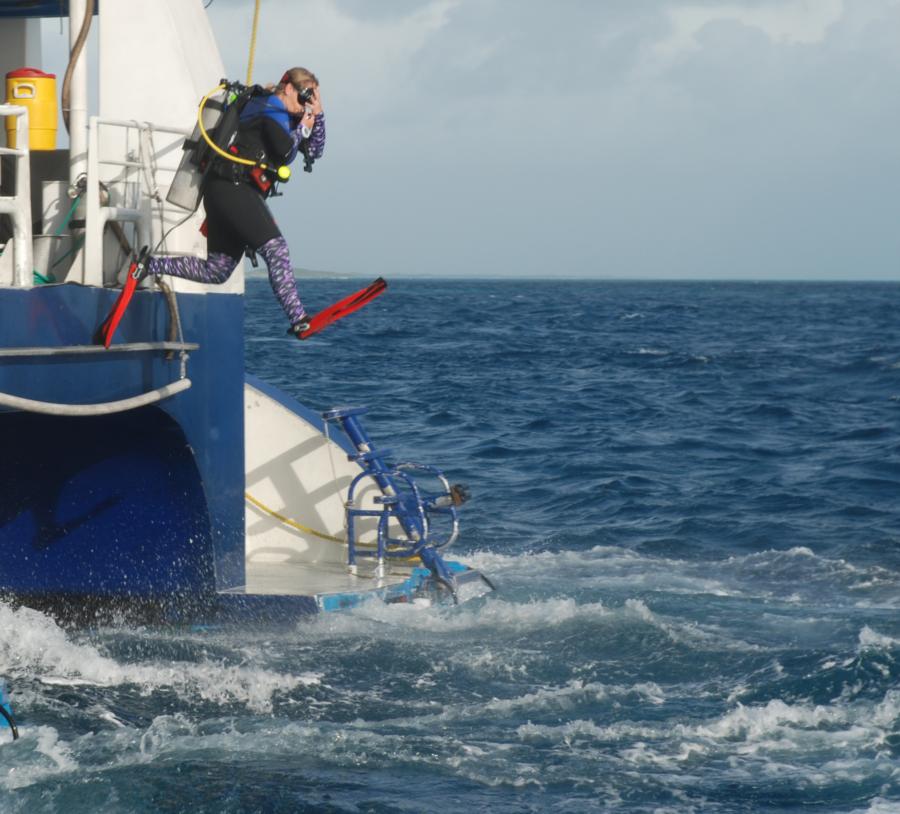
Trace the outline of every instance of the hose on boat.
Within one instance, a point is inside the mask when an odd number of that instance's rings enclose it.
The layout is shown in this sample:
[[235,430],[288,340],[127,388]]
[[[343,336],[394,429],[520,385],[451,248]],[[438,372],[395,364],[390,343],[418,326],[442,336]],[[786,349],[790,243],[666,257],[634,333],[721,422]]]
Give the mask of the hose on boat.
[[[258,509],[276,519],[283,524],[294,529],[314,536],[327,541],[346,545],[346,539],[336,537],[314,529],[281,514],[265,504],[247,492],[245,492],[245,499]],[[418,556],[398,559],[399,562],[415,563],[419,560]],[[375,548],[374,544],[357,544],[357,548]]]
[[77,61],[86,43],[94,14],[95,0],[87,0],[85,7],[85,14],[80,31],[71,51],[68,65],[63,79],[61,94],[61,104],[63,120],[68,133],[70,129],[70,102],[72,78]]
[[90,416],[107,415],[131,410],[156,403],[179,393],[191,387],[190,379],[182,378],[174,382],[136,396],[117,401],[93,404],[70,404],[46,402],[24,398],[5,393],[0,393],[0,406],[23,411],[58,416],[86,417]]
[[249,494],[245,491],[245,499],[253,505],[286,525],[302,532],[307,533],[324,540],[339,543],[346,543],[346,540],[318,531],[289,518],[277,512]]

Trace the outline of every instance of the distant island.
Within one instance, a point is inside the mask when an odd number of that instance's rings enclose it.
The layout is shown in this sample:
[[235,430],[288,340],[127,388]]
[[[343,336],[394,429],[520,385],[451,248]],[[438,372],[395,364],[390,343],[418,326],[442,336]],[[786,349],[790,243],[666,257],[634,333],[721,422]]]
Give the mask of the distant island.
[[[295,278],[302,279],[338,279],[353,278],[359,276],[354,274],[348,273],[299,268],[294,267],[293,271]],[[261,262],[259,268],[254,268],[247,262],[245,269],[245,276],[250,279],[259,278],[267,278],[268,274],[264,263]]]

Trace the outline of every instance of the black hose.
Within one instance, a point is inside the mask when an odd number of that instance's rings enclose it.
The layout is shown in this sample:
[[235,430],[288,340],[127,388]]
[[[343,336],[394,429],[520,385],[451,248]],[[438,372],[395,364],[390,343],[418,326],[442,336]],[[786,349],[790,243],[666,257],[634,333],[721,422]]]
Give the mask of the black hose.
[[438,585],[448,591],[451,595],[454,605],[459,605],[459,599],[456,587],[453,582],[433,572],[433,578]]
[[19,737],[19,733],[14,719],[4,706],[0,705],[0,713],[9,725],[12,733],[13,740],[17,740]]
[[490,591],[496,591],[497,589],[494,583],[484,574],[479,572],[479,575],[484,583],[492,590]]

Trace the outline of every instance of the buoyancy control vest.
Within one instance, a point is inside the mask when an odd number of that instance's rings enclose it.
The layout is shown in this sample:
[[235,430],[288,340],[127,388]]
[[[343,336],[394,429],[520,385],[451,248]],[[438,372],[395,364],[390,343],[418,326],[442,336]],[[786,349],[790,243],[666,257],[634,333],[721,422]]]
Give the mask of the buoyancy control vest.
[[167,197],[167,201],[190,211],[196,210],[202,195],[204,179],[209,172],[239,182],[252,182],[265,194],[270,194],[275,180],[285,181],[291,175],[284,165],[293,158],[293,143],[290,136],[290,117],[282,103],[267,90],[258,85],[250,86],[224,81],[204,98],[198,112],[198,122],[192,134],[183,144],[184,153]]
[[[238,181],[249,178],[265,193],[269,192],[271,184],[277,180],[284,180],[278,170],[293,161],[295,153],[294,144],[290,134],[290,117],[283,105],[275,96],[255,97],[248,102],[241,113],[237,130],[228,152],[255,162],[255,168],[220,159],[216,170]],[[227,167],[221,166],[230,163]]]

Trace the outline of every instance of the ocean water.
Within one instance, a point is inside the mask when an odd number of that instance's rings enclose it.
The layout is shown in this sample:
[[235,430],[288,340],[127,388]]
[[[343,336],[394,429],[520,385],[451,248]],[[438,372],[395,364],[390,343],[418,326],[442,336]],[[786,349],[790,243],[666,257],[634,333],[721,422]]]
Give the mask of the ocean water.
[[[0,676],[8,678],[23,737],[0,747],[0,812],[785,812],[900,813],[900,285],[395,280],[384,297],[307,344],[290,339],[265,281],[251,280],[247,300],[247,368],[316,408],[367,403],[372,437],[408,458],[438,465],[472,490],[455,556],[485,570],[499,591],[459,607],[375,606],[281,630],[62,629],[44,615],[0,604]],[[314,310],[358,286],[358,280],[304,281],[303,297]]]

